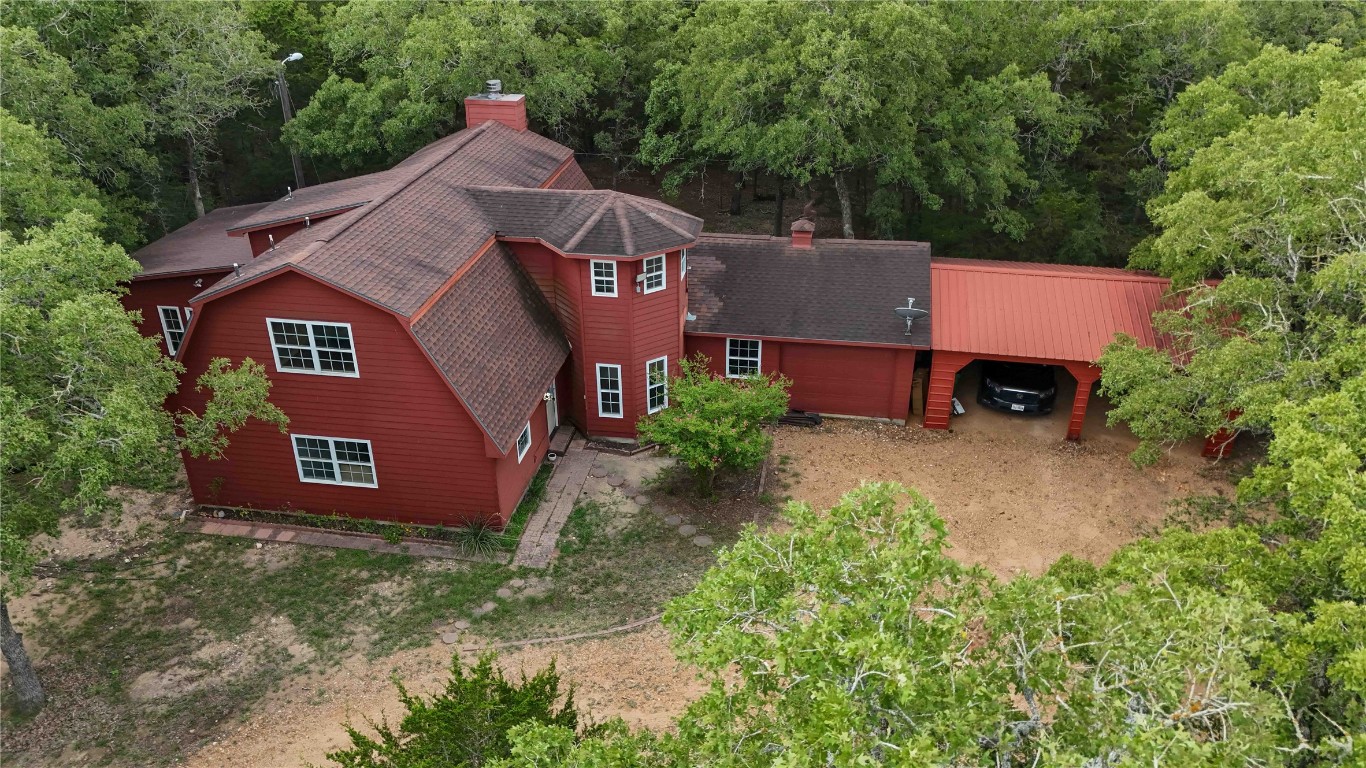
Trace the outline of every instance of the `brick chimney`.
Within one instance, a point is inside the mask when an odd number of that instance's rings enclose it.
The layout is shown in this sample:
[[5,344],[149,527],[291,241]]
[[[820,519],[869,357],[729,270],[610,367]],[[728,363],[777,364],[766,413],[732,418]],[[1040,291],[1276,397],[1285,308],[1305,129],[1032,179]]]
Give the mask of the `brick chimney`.
[[524,94],[503,94],[500,80],[489,80],[483,93],[467,97],[465,101],[467,127],[472,128],[482,123],[492,121],[501,123],[517,131],[526,131],[528,126],[525,98]]
[[812,242],[815,225],[811,220],[804,218],[800,218],[792,222],[791,227],[791,244],[792,248],[808,249],[812,248]]

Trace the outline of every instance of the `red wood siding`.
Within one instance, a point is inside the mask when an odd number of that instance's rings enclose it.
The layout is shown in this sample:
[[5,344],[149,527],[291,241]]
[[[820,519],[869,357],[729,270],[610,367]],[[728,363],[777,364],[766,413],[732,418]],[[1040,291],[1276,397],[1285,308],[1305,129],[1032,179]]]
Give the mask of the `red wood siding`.
[[[270,249],[270,238],[273,237],[275,245],[279,244],[288,237],[304,228],[304,223],[301,221],[248,232],[247,235],[253,257],[258,256]],[[321,220],[321,218],[312,218],[309,223]]]
[[[916,350],[793,341],[762,340],[761,369],[765,374],[781,373],[792,380],[791,407],[820,413],[905,420],[908,414]],[[724,375],[726,364],[726,338],[688,334],[685,338],[688,356],[702,353],[709,358],[711,371]]]
[[229,270],[135,280],[128,285],[129,293],[120,298],[124,307],[131,311],[140,311],[142,315],[139,330],[145,336],[157,336],[163,334],[157,310],[157,306],[175,306],[183,309],[189,306],[189,300],[222,278]]
[[549,440],[546,407],[543,401],[529,419],[532,436],[532,445],[522,460],[518,462],[515,444],[509,454],[495,461],[495,472],[498,497],[498,513],[501,523],[506,523],[515,509],[549,448]]
[[[186,460],[192,490],[198,503],[339,514],[427,524],[452,525],[476,516],[501,516],[514,502],[500,499],[496,460],[486,455],[484,435],[411,339],[403,325],[391,315],[302,276],[286,273],[200,306],[197,325],[182,358],[188,370],[184,382],[193,382],[213,356],[226,356],[238,363],[247,356],[264,363],[274,384],[270,399],[290,416],[290,433],[370,440],[379,487],[365,488],[300,482],[289,437],[270,427],[254,422],[232,436],[225,460]],[[352,378],[276,372],[266,326],[266,317],[351,323],[360,377]],[[178,406],[200,410],[204,397],[187,385],[179,393]],[[504,480],[509,498],[522,473],[512,472]]]

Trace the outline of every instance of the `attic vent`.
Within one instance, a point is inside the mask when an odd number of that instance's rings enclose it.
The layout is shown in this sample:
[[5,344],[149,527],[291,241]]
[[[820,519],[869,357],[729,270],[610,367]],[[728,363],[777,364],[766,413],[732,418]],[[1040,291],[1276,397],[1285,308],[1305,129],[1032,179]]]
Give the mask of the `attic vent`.
[[502,93],[502,82],[498,79],[486,80],[484,94],[481,95],[485,98],[498,98]]

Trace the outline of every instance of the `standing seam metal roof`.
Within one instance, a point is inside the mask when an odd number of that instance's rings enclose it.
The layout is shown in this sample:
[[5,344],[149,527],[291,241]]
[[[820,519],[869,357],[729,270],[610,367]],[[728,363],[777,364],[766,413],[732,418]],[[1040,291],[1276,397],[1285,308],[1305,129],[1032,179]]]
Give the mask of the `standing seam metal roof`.
[[1145,346],[1162,346],[1150,317],[1161,308],[1170,282],[1157,276],[1122,269],[937,258],[932,260],[932,349],[988,356],[1004,356],[1093,363],[1118,332],[1128,334]]

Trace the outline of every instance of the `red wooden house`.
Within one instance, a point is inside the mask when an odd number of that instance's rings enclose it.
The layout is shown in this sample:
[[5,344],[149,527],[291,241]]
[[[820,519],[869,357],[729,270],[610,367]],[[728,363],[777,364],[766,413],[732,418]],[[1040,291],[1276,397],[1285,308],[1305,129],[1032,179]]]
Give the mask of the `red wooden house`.
[[[702,351],[724,375],[781,372],[793,380],[793,407],[824,413],[907,420],[917,357],[925,364],[938,330],[938,273],[925,243],[814,239],[810,222],[797,221],[791,238],[701,234],[702,220],[655,201],[592,188],[569,149],[528,131],[523,97],[488,94],[466,100],[468,128],[433,143],[387,171],[303,189],[273,203],[220,209],[134,254],[144,267],[125,303],[143,311],[143,332],[160,335],[187,370],[174,408],[203,407],[193,383],[214,357],[263,362],[273,383],[272,399],[290,418],[289,435],[253,422],[234,436],[224,460],[185,460],[194,499],[201,504],[342,514],[426,524],[454,524],[477,517],[506,521],[524,493],[555,429],[566,421],[592,437],[632,439],[638,418],[668,406],[668,378],[682,356]],[[952,373],[932,391],[927,426],[948,426],[943,406],[952,395]],[[909,324],[893,310],[911,305],[932,315]],[[970,351],[954,350],[945,360],[956,365]]]

